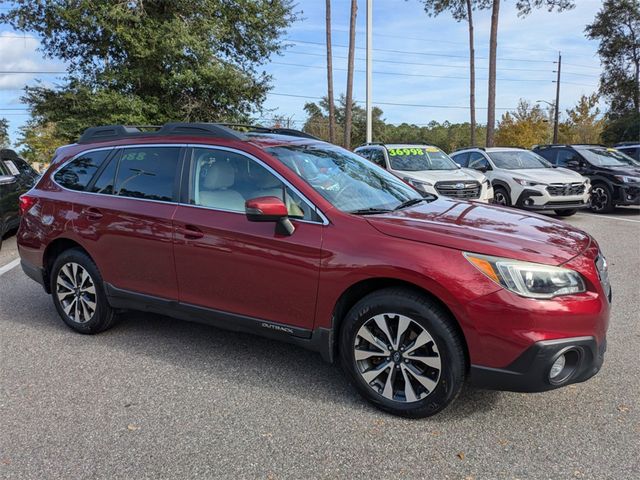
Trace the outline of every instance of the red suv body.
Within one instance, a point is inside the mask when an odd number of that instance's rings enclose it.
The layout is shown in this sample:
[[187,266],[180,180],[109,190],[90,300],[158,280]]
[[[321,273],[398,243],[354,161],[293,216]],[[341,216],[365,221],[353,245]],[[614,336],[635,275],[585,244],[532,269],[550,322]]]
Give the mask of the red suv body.
[[17,238],[24,271],[45,287],[65,322],[83,334],[105,330],[123,309],[144,310],[280,339],[318,351],[329,362],[339,357],[357,389],[370,401],[392,413],[425,417],[442,409],[455,397],[465,377],[481,387],[518,391],[542,391],[588,379],[598,371],[603,361],[611,295],[604,258],[593,237],[563,222],[507,208],[442,198],[425,199],[382,169],[342,149],[299,134],[242,133],[214,124],[169,124],[154,134],[123,127],[91,128],[78,143],[60,148],[43,178],[22,200],[22,222]]

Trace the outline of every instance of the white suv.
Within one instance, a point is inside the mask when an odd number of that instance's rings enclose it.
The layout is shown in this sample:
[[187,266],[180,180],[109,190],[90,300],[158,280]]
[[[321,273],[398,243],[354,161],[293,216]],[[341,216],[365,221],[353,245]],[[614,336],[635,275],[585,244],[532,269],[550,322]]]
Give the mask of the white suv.
[[589,179],[569,169],[555,167],[540,156],[526,149],[496,147],[494,148],[472,148],[456,151],[450,155],[458,164],[485,173],[490,180],[494,189],[494,202],[498,204],[532,210],[553,210],[558,216],[569,216],[575,214],[577,209],[588,208],[590,186]]
[[493,199],[493,190],[489,181],[485,175],[478,171],[461,168],[444,152],[437,147],[431,145],[401,144],[367,144],[356,148],[354,152],[361,156],[370,160],[411,185],[423,195],[430,194],[468,200],[475,200],[487,203]]

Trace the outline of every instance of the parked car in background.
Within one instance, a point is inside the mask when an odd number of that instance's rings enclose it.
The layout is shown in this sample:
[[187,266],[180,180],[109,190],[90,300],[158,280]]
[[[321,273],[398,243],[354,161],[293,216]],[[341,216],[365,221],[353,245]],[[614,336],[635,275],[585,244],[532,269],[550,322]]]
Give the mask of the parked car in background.
[[378,143],[362,145],[356,148],[354,152],[370,160],[408,183],[421,193],[438,195],[467,200],[477,200],[486,203],[493,200],[493,191],[487,178],[480,172],[461,168],[444,152],[435,146],[422,144],[384,144]]
[[609,148],[599,145],[545,145],[536,147],[534,151],[556,166],[573,170],[591,179],[591,210],[597,213],[605,213],[610,212],[618,205],[640,205],[640,163],[627,155],[613,148]]
[[594,238],[565,223],[505,208],[435,196],[424,197],[392,174],[344,148],[289,132],[286,136],[258,129],[244,133],[216,124],[167,124],[155,132],[143,132],[131,127],[117,126],[89,128],[76,144],[60,148],[37,186],[20,198],[23,215],[17,241],[23,270],[49,293],[62,320],[79,333],[94,334],[111,327],[121,309],[138,309],[284,340],[320,352],[327,361],[339,360],[355,388],[372,404],[395,414],[413,417],[433,416],[455,399],[466,379],[480,387],[528,392],[548,390],[587,380],[598,372],[604,360],[611,294],[606,262]]
[[490,180],[494,190],[494,200],[497,204],[516,207],[530,210],[553,211],[560,216],[569,216],[575,214],[577,210],[588,207],[590,183],[588,179],[568,169],[554,167],[542,157],[526,149],[509,147],[494,147],[492,148],[469,148],[456,151],[450,155],[458,164],[484,173]]
[[18,156],[15,151],[8,149],[2,149],[0,152],[0,246],[4,236],[7,232],[17,229],[19,225],[19,197],[34,185],[38,175],[29,165],[29,164]]
[[615,145],[615,148],[625,154],[633,158],[640,163],[640,142],[635,142],[623,142]]

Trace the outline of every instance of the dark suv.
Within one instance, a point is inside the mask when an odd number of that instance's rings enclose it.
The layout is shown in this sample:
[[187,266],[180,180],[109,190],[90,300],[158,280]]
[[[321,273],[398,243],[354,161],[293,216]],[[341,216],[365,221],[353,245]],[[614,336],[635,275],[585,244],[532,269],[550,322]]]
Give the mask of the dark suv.
[[19,197],[33,186],[38,175],[30,166],[27,162],[18,156],[15,151],[8,149],[2,149],[0,152],[0,247],[2,242],[2,237],[8,232],[16,229],[19,225]]
[[627,155],[613,148],[609,148],[599,145],[542,145],[534,148],[534,152],[542,156],[555,165],[573,170],[589,178],[591,183],[591,210],[597,213],[607,213],[612,211],[616,205],[640,205],[640,163]]
[[481,387],[519,391],[543,391],[586,380],[596,374],[603,362],[611,296],[606,261],[594,238],[570,225],[533,214],[459,199],[425,197],[386,170],[345,149],[290,131],[274,134],[262,129],[245,132],[215,124],[169,124],[152,133],[121,126],[90,128],[76,144],[60,148],[37,186],[21,198],[22,220],[17,241],[24,271],[44,286],[65,324],[87,335],[108,329],[124,309],[138,309],[280,339],[320,352],[328,362],[338,358],[357,391],[377,406],[396,414],[415,417],[434,415],[454,399],[466,378]]

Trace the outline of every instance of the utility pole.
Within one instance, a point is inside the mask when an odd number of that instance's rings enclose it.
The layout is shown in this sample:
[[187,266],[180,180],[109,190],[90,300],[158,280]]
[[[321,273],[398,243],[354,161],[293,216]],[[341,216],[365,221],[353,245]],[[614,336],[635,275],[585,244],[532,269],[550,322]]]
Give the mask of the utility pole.
[[561,71],[561,51],[558,54],[557,70],[556,93],[555,105],[554,120],[553,141],[554,145],[558,143],[559,117],[559,107],[560,93]]
[[372,0],[367,0],[366,23],[367,36],[366,39],[366,142],[371,144],[372,140]]

